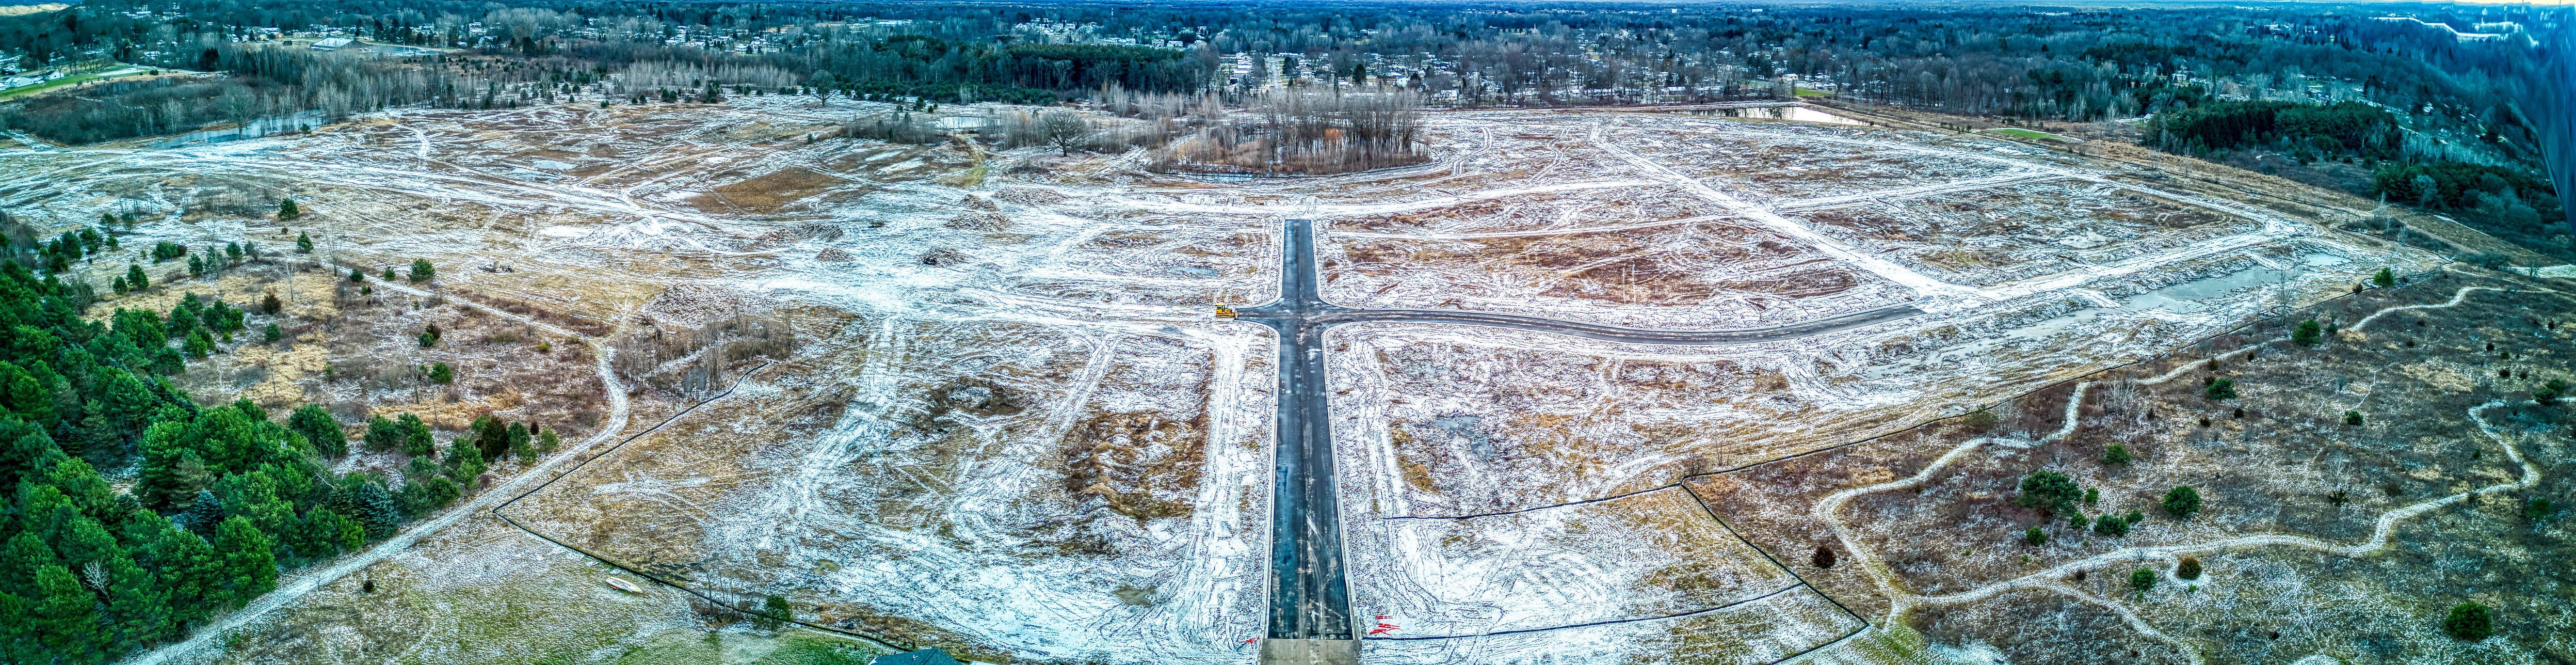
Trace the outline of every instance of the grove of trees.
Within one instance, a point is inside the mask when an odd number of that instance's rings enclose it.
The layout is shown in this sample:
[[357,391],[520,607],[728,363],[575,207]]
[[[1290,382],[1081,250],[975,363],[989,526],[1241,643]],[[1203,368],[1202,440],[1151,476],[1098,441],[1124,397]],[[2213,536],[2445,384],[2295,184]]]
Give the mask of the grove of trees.
[[[281,572],[331,558],[393,535],[407,521],[451,505],[494,458],[543,453],[560,439],[522,424],[486,424],[439,455],[429,427],[415,416],[369,422],[364,445],[410,458],[400,480],[376,473],[334,473],[332,463],[350,451],[343,427],[317,404],[276,415],[248,401],[202,406],[167,380],[247,328],[249,310],[186,293],[169,312],[118,308],[99,321],[85,318],[95,299],[87,284],[50,271],[51,264],[30,251],[12,251],[0,264],[0,498],[0,663],[96,663],[185,634],[191,626],[269,592]],[[222,266],[256,254],[237,244],[202,254]],[[137,265],[118,280],[135,290],[154,288]],[[132,470],[132,483],[122,490],[101,471]]]

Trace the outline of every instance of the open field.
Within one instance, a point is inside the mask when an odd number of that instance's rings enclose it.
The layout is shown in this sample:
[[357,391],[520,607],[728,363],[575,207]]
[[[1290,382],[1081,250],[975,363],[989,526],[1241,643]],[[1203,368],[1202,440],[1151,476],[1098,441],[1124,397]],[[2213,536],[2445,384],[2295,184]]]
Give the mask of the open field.
[[[1318,338],[1353,615],[1393,625],[1366,642],[1366,662],[1502,663],[1546,652],[1564,662],[1905,662],[1907,653],[1988,648],[2038,661],[2067,655],[2027,645],[2079,634],[2142,659],[2253,653],[2216,603],[2253,612],[2258,593],[2377,594],[2349,564],[2213,550],[2205,591],[2160,586],[2152,606],[2113,597],[2135,549],[2288,533],[2341,543],[2369,537],[2371,515],[2514,475],[2493,441],[2426,441],[2411,429],[2494,425],[2521,407],[2474,408],[2564,370],[2532,359],[2533,379],[2442,354],[2535,331],[2508,319],[2542,296],[2479,291],[2436,316],[2493,321],[2440,334],[2398,314],[2360,326],[2368,305],[2442,301],[2456,285],[2508,286],[2496,275],[2440,277],[2332,301],[2342,335],[2317,351],[2224,361],[2250,414],[2198,424],[2197,379],[2083,391],[2106,408],[2059,441],[1987,450],[1910,492],[1835,493],[1904,478],[1977,436],[2035,440],[2057,429],[2076,381],[2141,360],[2158,372],[2279,334],[2285,312],[2349,293],[2379,269],[2440,275],[2441,257],[2333,227],[2332,215],[2134,177],[2123,167],[1995,139],[1840,125],[1651,113],[1439,112],[1424,117],[1437,154],[1425,167],[1314,178],[1227,180],[1149,173],[1132,157],[995,149],[964,137],[917,146],[837,138],[841,120],[884,103],[747,95],[722,105],[540,105],[505,111],[399,110],[294,135],[162,150],[123,146],[0,150],[0,206],[52,233],[124,208],[145,213],[124,243],[256,241],[273,253],[312,233],[312,270],[262,265],[121,300],[166,311],[179,291],[286,298],[286,341],[229,348],[219,368],[180,377],[200,397],[327,405],[349,425],[372,413],[416,412],[445,428],[488,414],[616,437],[533,476],[519,461],[495,467],[490,483],[563,477],[502,512],[537,533],[746,609],[780,596],[798,621],[998,662],[1239,663],[1253,659],[1267,622],[1280,338],[1207,311],[1277,299],[1283,261],[1279,219],[1314,219],[1321,298],[1343,308],[1481,312],[1660,330],[1767,329],[1892,308],[1920,313],[1827,332],[1689,345],[1583,339],[1530,330],[1381,320],[1332,328]],[[739,614],[655,585],[632,597],[598,585],[606,566],[477,514],[248,622],[226,662],[820,662],[858,646],[748,627]],[[2024,553],[2008,540],[2035,519],[1996,487],[2021,468],[2084,468],[2106,511],[2140,507],[2166,483],[2204,482],[2212,504],[2196,523],[2147,522],[2123,540],[2070,534]],[[2396,493],[2360,486],[2329,511],[2304,498],[2333,445],[2336,473],[2410,477]],[[406,265],[418,257],[440,269],[423,291],[353,292],[344,270]],[[562,623],[562,634],[523,644],[495,638],[488,622],[513,613]],[[2357,367],[2366,349],[2398,369],[2321,389],[2323,367]],[[2082,466],[2118,433],[2140,460],[2117,470]],[[348,613],[394,616],[418,629],[324,630]],[[2078,563],[2098,571],[2089,586],[2015,582]],[[464,379],[435,387],[413,377],[422,362],[449,362]],[[2049,611],[2052,621],[2006,636],[1995,615]],[[1994,431],[1963,433],[1951,418],[1987,409]],[[2324,640],[2240,659],[2331,652]],[[2370,424],[2347,431],[2331,419],[2368,405]],[[607,410],[601,385],[634,399],[632,409]],[[271,216],[286,195],[306,210],[296,221]],[[393,584],[373,595],[347,588],[366,576]],[[2217,582],[2259,568],[2265,587]],[[1820,569],[1809,557],[1821,544],[1843,559]],[[412,341],[429,324],[447,336],[431,348]],[[2515,357],[2553,358],[2536,336]],[[2426,529],[2492,528],[2427,518]],[[83,268],[103,281],[123,262]]]

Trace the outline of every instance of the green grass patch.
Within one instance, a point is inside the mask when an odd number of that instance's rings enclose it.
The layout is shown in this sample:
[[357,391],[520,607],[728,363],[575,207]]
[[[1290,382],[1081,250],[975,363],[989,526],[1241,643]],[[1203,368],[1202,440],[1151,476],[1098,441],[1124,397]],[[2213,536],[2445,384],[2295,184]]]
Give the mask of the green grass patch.
[[7,99],[41,92],[67,86],[75,85],[118,76],[139,74],[139,71],[109,70],[100,72],[68,76],[43,83],[0,91],[0,99]]
[[1828,97],[1833,94],[1828,91],[1805,88],[1798,88],[1793,91],[1793,95],[1800,98],[1823,97]]
[[2020,128],[1996,128],[1984,130],[1989,133],[1999,135],[2030,140],[2053,141],[2075,143],[2081,140],[2051,133]]

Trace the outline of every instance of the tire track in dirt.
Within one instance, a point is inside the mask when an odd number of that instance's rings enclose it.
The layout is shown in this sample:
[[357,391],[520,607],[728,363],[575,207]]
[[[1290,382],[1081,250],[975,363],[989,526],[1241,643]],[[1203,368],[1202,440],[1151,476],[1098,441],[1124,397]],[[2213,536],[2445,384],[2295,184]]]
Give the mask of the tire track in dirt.
[[[2398,523],[2478,496],[2527,489],[2539,483],[2540,471],[2521,454],[2517,446],[2483,418],[2481,411],[2517,403],[2497,400],[2469,408],[2468,414],[2482,435],[2498,444],[2522,473],[2514,482],[2500,483],[2410,504],[2381,514],[2369,539],[2346,545],[2311,537],[2282,534],[2257,534],[2196,543],[2121,548],[1987,586],[1939,596],[1924,596],[1902,589],[1891,570],[1855,536],[1840,512],[1851,500],[1871,494],[1912,488],[1938,474],[1961,456],[1989,444],[2008,441],[1998,437],[1979,437],[1951,449],[1910,478],[1836,492],[1817,504],[1810,514],[1828,523],[1846,550],[1850,551],[1890,603],[1887,622],[1894,623],[1916,608],[1973,603],[2016,590],[2037,590],[2057,593],[2110,610],[2143,634],[2175,646],[2191,663],[2203,663],[2204,657],[2186,641],[2163,634],[2124,605],[2068,587],[2059,581],[2075,572],[2141,559],[2166,560],[2188,554],[2214,552],[2238,547],[2275,546],[2309,550],[2351,558],[2364,557],[2387,547]],[[2042,444],[2062,439],[2078,427],[2079,409],[2087,393],[2098,381],[2079,382],[2067,405],[2061,429],[2019,447]],[[2461,305],[2471,291],[2517,292],[2517,289],[2464,285],[2446,303],[2394,306],[2376,311],[2353,326],[2356,330],[2385,314],[2398,311],[2447,308]],[[2200,366],[2188,363],[2163,374],[2136,382],[2143,384],[2164,383]],[[2553,289],[2533,288],[2518,291],[2559,293]],[[2222,357],[2261,346],[2251,345]]]

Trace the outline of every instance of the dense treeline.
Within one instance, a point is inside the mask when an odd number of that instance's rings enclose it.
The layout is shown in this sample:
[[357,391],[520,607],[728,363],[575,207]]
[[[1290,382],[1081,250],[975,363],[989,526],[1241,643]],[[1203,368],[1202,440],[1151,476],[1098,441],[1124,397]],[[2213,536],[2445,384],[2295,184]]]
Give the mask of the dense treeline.
[[[1182,91],[1226,83],[1218,55],[1243,53],[1259,79],[1390,79],[1455,93],[1460,104],[1569,104],[1769,96],[1781,74],[1797,74],[1856,99],[1965,113],[2080,120],[2143,115],[2191,103],[2221,84],[2267,95],[2306,90],[2304,75],[2361,82],[2361,96],[2400,109],[2426,103],[2481,116],[2502,112],[2503,92],[2462,87],[2410,54],[2384,52],[2376,43],[2414,37],[2367,15],[2236,8],[2106,12],[1950,11],[1782,8],[1657,14],[1579,9],[1242,5],[1142,9],[1110,6],[965,7],[849,4],[633,4],[540,1],[523,7],[460,3],[297,3],[203,0],[179,3],[179,20],[129,18],[127,2],[87,3],[53,18],[0,22],[0,46],[45,59],[89,49],[198,53],[187,47],[190,35],[238,36],[246,26],[329,27],[380,41],[456,45],[529,54],[577,52],[611,67],[669,50],[758,56],[801,75],[828,71],[844,84],[1002,86],[1079,93],[1110,79],[1133,91]],[[1156,49],[1105,45],[1104,39],[1156,42]],[[76,23],[79,29],[34,30],[27,24]],[[670,50],[675,38],[696,46]]]
[[[2539,170],[2546,160],[2566,161],[2565,58],[2534,52],[2519,40],[2461,41],[2442,31],[2336,6],[2186,7],[2109,11],[2033,11],[2018,8],[1776,7],[1650,12],[1578,7],[1217,3],[1182,6],[634,3],[532,0],[512,6],[459,0],[291,2],[279,0],[92,0],[62,11],[0,18],[0,49],[29,65],[97,59],[232,73],[220,80],[111,86],[95,94],[0,109],[0,124],[60,140],[90,141],[230,122],[280,130],[394,104],[488,108],[554,100],[713,101],[717,88],[914,101],[1049,103],[1114,87],[1139,94],[1214,94],[1238,106],[1275,87],[1406,88],[1430,106],[1547,105],[1678,102],[1774,97],[1809,87],[1848,101],[1965,114],[2076,121],[2157,117],[2146,143],[2183,153],[2276,149],[2305,160],[2463,162]],[[449,54],[398,61],[266,47],[269,27],[447,48]],[[2564,43],[2564,10],[2489,7],[2477,17],[2518,21]]]
[[[489,53],[574,56],[607,72],[652,59],[690,61],[711,69],[728,62],[765,64],[831,91],[930,96],[945,100],[1032,99],[1031,90],[1077,96],[1112,82],[1133,91],[1174,92],[1220,89],[1242,94],[1272,81],[1400,83],[1460,105],[1622,103],[1768,97],[1782,90],[1778,77],[1792,73],[1848,99],[1962,113],[2076,120],[2139,116],[2195,106],[2218,92],[2257,98],[2311,96],[2311,76],[2351,82],[2353,90],[2328,92],[2404,110],[2432,105],[2437,115],[2496,131],[2508,150],[2529,151],[2537,141],[2506,90],[2459,84],[2406,47],[2421,37],[2365,15],[2242,8],[2099,12],[1773,8],[1761,13],[1733,10],[1653,13],[1576,9],[1220,4],[1201,7],[662,4],[534,2],[522,7],[459,3],[194,1],[179,3],[176,19],[136,19],[124,13],[135,0],[112,0],[0,23],[0,48],[57,59],[82,50],[162,54],[159,65],[184,66],[204,57],[201,41],[237,38],[251,26],[330,28],[381,41],[463,46]],[[1225,59],[1236,53],[1249,70],[1238,74]],[[2458,44],[2451,51],[2503,48]]]
[[2370,193],[2391,202],[2448,213],[2504,240],[2561,258],[2575,258],[2564,240],[2567,213],[2552,184],[2519,167],[2451,162],[2382,164],[2374,171]]
[[[86,141],[267,117],[263,130],[300,127],[307,111],[325,119],[401,103],[483,108],[562,98],[705,101],[714,87],[897,99],[1045,103],[1110,87],[1142,93],[1216,93],[1236,105],[1273,86],[1403,86],[1431,105],[1551,105],[1728,100],[1783,95],[1799,87],[1827,90],[1844,100],[1975,115],[2080,121],[2159,116],[2161,129],[2145,140],[2175,152],[2276,149],[2307,157],[2519,165],[2536,170],[2565,137],[2563,57],[2537,58],[2517,40],[2466,42],[2416,24],[2336,7],[2206,7],[2108,11],[2032,11],[2015,8],[1712,8],[1658,13],[1575,7],[1219,3],[1189,6],[629,3],[535,0],[512,5],[460,2],[189,0],[156,6],[139,0],[93,0],[63,11],[0,18],[0,49],[31,65],[97,58],[235,74],[212,82],[138,85],[1,112],[7,126],[63,140]],[[457,54],[395,62],[234,45],[264,43],[263,26],[441,47]],[[2491,8],[2478,15],[2545,27],[2565,20],[2536,8]],[[2237,102],[2285,102],[2326,107],[2324,111],[2258,111]],[[2349,126],[2265,128],[2285,121],[2355,122]],[[2388,127],[2348,104],[2368,104],[2390,112]],[[645,80],[621,74],[644,66],[675,75]],[[489,56],[522,57],[495,67]]]
[[1163,126],[1145,134],[1157,137],[1178,137],[1157,156],[1154,168],[1171,171],[1282,174],[1319,174],[1349,172],[1418,164],[1428,160],[1420,139],[1420,119],[1416,97],[1399,91],[1380,88],[1345,94],[1328,94],[1310,91],[1269,92],[1252,98],[1239,112],[1228,113],[1213,104],[1200,104],[1198,112],[1178,119],[1181,131],[1173,131],[1174,117],[1150,108],[1139,114]]
[[1216,67],[1212,59],[1187,57],[1182,51],[1121,45],[1083,44],[1022,44],[960,43],[912,34],[883,39],[828,38],[810,47],[762,57],[763,62],[787,71],[810,73],[802,82],[827,91],[877,98],[906,96],[953,102],[999,101],[1052,103],[1064,96],[1111,86],[1166,93],[1205,89]]
[[2357,101],[2320,105],[2281,101],[2219,101],[2154,115],[2148,126],[2149,144],[2170,151],[2203,155],[2213,150],[2266,147],[2308,155],[2384,160],[2399,157],[2404,137],[2395,117],[2384,109]]
[[84,143],[185,131],[210,124],[259,125],[264,134],[325,124],[351,114],[416,103],[459,108],[515,104],[517,95],[503,95],[502,85],[527,81],[513,71],[489,72],[253,43],[239,44],[206,40],[188,64],[230,74],[222,78],[166,77],[104,83],[75,95],[47,95],[0,113],[0,126],[70,143]]
[[[398,492],[378,473],[334,474],[330,462],[347,453],[348,439],[339,423],[317,405],[301,405],[282,421],[249,401],[201,407],[166,379],[249,330],[250,312],[188,293],[168,313],[118,308],[101,322],[84,318],[94,296],[87,284],[52,272],[115,243],[115,234],[89,227],[37,244],[26,227],[0,214],[7,260],[0,260],[0,485],[9,509],[0,516],[0,663],[95,663],[184,634],[191,625],[269,592],[281,570],[323,560],[394,534],[403,521],[450,505],[492,457],[527,451],[528,427],[485,422],[438,458],[429,428],[417,418],[373,419],[364,438],[369,446],[414,455]],[[212,274],[259,258],[239,243],[190,255],[191,274]],[[141,265],[115,280],[118,292],[157,288]],[[135,468],[131,490],[119,490],[99,471]]]
[[[39,277],[14,260],[0,266],[0,330],[8,330],[0,355],[8,411],[0,421],[0,480],[10,497],[9,519],[0,525],[0,646],[13,662],[91,662],[174,635],[191,621],[258,596],[274,583],[277,561],[323,556],[351,543],[335,511],[312,512],[329,497],[330,478],[310,444],[245,405],[201,409],[160,377],[180,353],[170,344],[172,336],[203,335],[205,306],[191,297],[170,321],[153,312],[119,311],[107,325],[81,319],[86,303],[55,275]],[[162,463],[142,494],[114,491],[91,460],[120,465],[137,446],[156,451]],[[155,507],[169,508],[173,493],[185,493],[188,511],[176,522]]]
[[964,44],[917,36],[862,42],[834,40],[818,47],[769,57],[771,64],[794,71],[812,72],[825,86],[855,92],[927,94],[938,100],[965,102],[991,99],[977,94],[977,88],[1059,91],[1087,91],[1111,84],[1147,91],[1190,91],[1204,88],[1212,73],[1213,63],[1184,57],[1181,51],[1118,45],[1078,44]]

